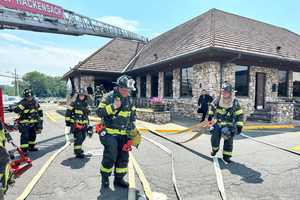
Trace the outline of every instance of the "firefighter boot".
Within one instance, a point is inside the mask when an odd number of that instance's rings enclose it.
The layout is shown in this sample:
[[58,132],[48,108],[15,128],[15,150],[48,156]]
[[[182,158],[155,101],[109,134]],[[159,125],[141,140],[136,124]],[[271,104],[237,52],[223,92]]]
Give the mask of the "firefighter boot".
[[39,150],[38,148],[37,148],[33,145],[29,145],[29,146],[28,150],[32,152],[35,152]]
[[218,151],[214,151],[214,149],[211,153],[211,156],[215,156],[216,155]]
[[223,156],[223,160],[227,163],[231,163],[232,161],[231,162],[231,157],[229,156]]
[[109,178],[105,176],[102,176],[102,187],[107,188],[109,187]]
[[128,188],[129,186],[128,182],[127,182],[122,178],[115,178],[114,183],[115,186],[118,186],[124,188]]
[[79,154],[76,154],[76,158],[80,158],[81,159],[85,158],[85,154],[81,153],[77,153]]

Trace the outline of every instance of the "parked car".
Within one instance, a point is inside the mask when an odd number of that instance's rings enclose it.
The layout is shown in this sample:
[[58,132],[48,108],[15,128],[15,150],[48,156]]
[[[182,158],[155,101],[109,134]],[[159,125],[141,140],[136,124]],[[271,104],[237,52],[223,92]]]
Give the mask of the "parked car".
[[5,94],[4,99],[4,107],[5,111],[7,111],[12,112],[15,108],[17,104],[17,103],[21,101],[21,98],[16,96],[6,96]]

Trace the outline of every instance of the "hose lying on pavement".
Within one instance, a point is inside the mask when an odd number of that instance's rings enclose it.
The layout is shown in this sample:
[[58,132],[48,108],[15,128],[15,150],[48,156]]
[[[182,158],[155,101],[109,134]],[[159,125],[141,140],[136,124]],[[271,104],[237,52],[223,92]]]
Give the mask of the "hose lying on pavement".
[[263,141],[252,137],[244,134],[244,133],[239,134],[244,137],[252,140],[259,143],[267,145],[273,147],[277,149],[279,149],[283,151],[291,153],[296,155],[300,155],[300,153],[292,150],[286,149],[288,148],[281,147],[277,145]]

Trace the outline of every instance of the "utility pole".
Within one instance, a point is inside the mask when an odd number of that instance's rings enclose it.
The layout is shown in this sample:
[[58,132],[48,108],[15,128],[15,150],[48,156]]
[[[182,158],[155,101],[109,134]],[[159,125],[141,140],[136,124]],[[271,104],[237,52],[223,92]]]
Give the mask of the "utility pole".
[[19,90],[18,77],[16,69],[16,67],[14,72],[16,73],[14,73],[15,79],[15,91],[16,89],[15,95],[18,96],[19,96]]

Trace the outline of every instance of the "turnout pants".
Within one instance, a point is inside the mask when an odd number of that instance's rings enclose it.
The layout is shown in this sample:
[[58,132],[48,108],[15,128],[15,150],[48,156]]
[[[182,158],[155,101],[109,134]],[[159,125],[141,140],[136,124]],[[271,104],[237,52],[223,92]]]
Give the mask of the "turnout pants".
[[36,135],[37,137],[36,131],[34,126],[26,125],[21,125],[19,130],[21,133],[21,140],[20,145],[21,143],[21,149],[25,152],[27,152],[28,148],[34,148],[34,147],[36,143]]
[[109,177],[114,170],[114,172],[115,178],[120,179],[124,177],[127,173],[128,169],[129,153],[124,151],[122,151],[123,145],[127,143],[128,141],[128,136],[124,135],[112,135],[107,133],[106,135],[102,136],[100,134],[100,140],[104,147],[103,159],[101,163],[100,172],[103,177]]
[[8,186],[8,181],[10,177],[9,157],[9,156],[5,148],[0,148],[0,176],[1,184],[0,199],[1,199],[6,191]]
[[86,128],[80,129],[78,129],[72,128],[72,132],[74,136],[74,154],[76,155],[81,154],[83,153],[82,146],[83,143],[85,139],[87,134],[87,130]]
[[[218,125],[214,125],[214,129],[211,134],[212,134],[211,139],[211,141],[212,151],[217,152],[218,152],[220,144],[221,136],[221,127]],[[223,157],[228,157],[228,158],[232,157],[233,145],[233,137],[229,137],[231,138],[224,140],[223,151]]]

